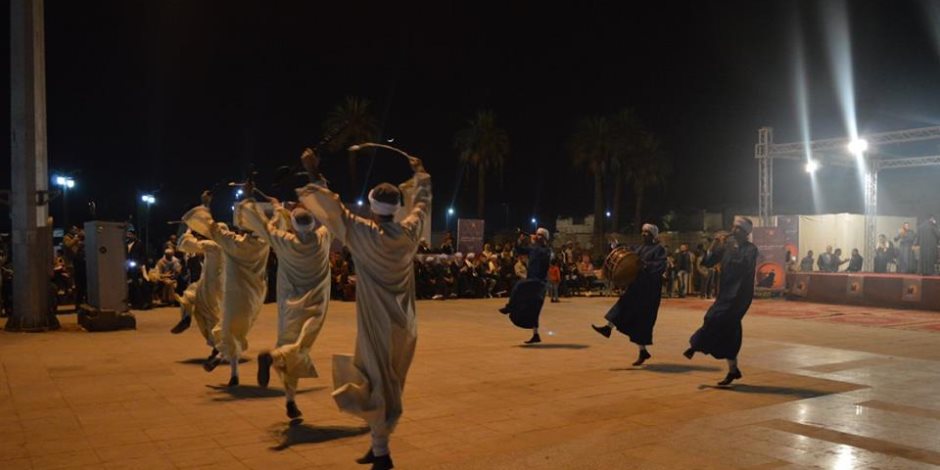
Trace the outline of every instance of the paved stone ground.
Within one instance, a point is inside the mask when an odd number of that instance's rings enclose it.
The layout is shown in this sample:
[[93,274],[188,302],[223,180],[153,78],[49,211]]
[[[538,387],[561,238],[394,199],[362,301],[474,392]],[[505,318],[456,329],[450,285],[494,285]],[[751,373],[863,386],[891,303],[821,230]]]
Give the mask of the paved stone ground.
[[[691,332],[699,325],[706,303],[696,299],[663,301],[648,367],[631,368],[636,351],[621,334],[605,340],[590,329],[615,299],[592,298],[545,305],[542,346],[521,347],[528,335],[495,311],[501,300],[469,300],[419,303],[419,343],[405,395],[405,415],[391,442],[397,468],[695,468],[933,468],[940,465],[940,334],[925,325],[938,323],[940,313],[863,309],[769,300],[758,301],[745,323],[745,340],[740,363],[745,378],[731,390],[712,387],[724,374],[724,363],[700,356],[689,362],[680,355]],[[64,331],[42,334],[0,334],[0,468],[253,468],[361,468],[352,461],[369,447],[362,421],[339,413],[330,397],[330,354],[352,351],[355,329],[353,304],[334,302],[313,356],[323,377],[305,381],[298,402],[307,417],[304,424],[290,428],[284,415],[283,396],[275,377],[267,390],[254,386],[255,354],[275,341],[275,306],[267,305],[251,335],[251,348],[242,367],[242,388],[226,389],[227,367],[207,375],[199,365],[208,352],[194,328],[179,337],[167,333],[179,316],[172,308],[137,313],[138,331],[91,334],[76,330],[74,316],[63,315]],[[867,321],[887,316],[898,321]],[[831,321],[837,317],[863,319]]]

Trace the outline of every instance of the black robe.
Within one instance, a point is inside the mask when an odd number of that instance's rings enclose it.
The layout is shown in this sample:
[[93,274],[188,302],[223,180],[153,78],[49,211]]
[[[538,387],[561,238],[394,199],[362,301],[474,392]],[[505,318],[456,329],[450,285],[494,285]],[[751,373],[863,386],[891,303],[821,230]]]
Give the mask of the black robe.
[[929,276],[936,274],[935,270],[935,266],[937,259],[937,252],[938,238],[940,238],[940,231],[936,223],[932,223],[928,220],[919,226],[917,235],[920,248],[920,274]]
[[705,315],[703,326],[690,337],[691,348],[695,351],[709,354],[718,359],[736,359],[741,346],[742,340],[742,320],[752,302],[758,248],[749,241],[727,249],[722,248],[707,254],[703,264],[707,266],[712,266],[720,262],[722,270],[718,297]]
[[606,314],[605,319],[616,326],[617,330],[630,338],[631,342],[641,345],[651,345],[653,329],[656,321],[662,293],[662,280],[666,265],[666,253],[665,248],[658,244],[646,244],[630,247],[630,250],[636,252],[644,265],[637,278],[620,297],[616,304]]
[[551,248],[541,245],[520,245],[516,247],[516,255],[524,254],[528,256],[527,273],[527,278],[517,283],[513,288],[506,308],[510,311],[509,316],[512,323],[518,327],[528,329],[538,327],[540,314],[544,301],[547,286],[546,281],[548,268],[551,256]]
[[911,231],[907,231],[895,237],[895,241],[898,242],[897,268],[897,272],[906,274],[916,272],[916,267],[914,264],[913,246],[916,239],[915,234]]

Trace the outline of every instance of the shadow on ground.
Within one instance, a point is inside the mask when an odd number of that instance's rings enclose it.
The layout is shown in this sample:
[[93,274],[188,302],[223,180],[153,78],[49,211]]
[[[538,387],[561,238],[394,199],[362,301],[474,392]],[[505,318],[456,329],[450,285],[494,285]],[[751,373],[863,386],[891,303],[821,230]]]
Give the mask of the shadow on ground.
[[732,392],[754,394],[765,394],[786,396],[790,396],[803,399],[829,395],[837,392],[831,391],[792,387],[762,385],[742,384],[736,384],[729,386],[706,385],[704,384],[699,386],[699,390],[708,389],[712,389]]
[[[259,399],[281,397],[285,396],[285,392],[281,389],[262,387],[255,385],[240,385],[236,387],[229,387],[225,385],[207,385],[205,386],[215,392],[212,401],[225,402],[249,399]],[[326,388],[325,386],[320,386],[296,391],[298,395],[317,391]]]
[[[206,361],[207,357],[200,358],[192,358],[184,360],[178,361],[176,362],[179,364],[193,365],[197,365],[202,366]],[[239,364],[250,362],[250,359],[246,358],[239,358]],[[220,367],[224,366],[228,364],[228,363],[224,361],[218,366]]]
[[333,440],[357,436],[369,433],[369,429],[367,426],[359,427],[337,426],[314,426],[303,424],[292,424],[288,425],[280,425],[273,429],[272,433],[279,441],[280,443],[270,449],[280,451],[290,448],[295,445],[320,443]]
[[551,343],[540,343],[536,344],[526,344],[516,345],[516,347],[528,349],[573,349],[571,350],[585,349],[590,347],[589,345],[581,344],[552,343]]
[[718,367],[694,365],[690,364],[654,363],[643,366],[616,368],[609,369],[612,371],[637,371],[644,370],[652,372],[671,374],[679,374],[693,372],[712,372],[722,370]]

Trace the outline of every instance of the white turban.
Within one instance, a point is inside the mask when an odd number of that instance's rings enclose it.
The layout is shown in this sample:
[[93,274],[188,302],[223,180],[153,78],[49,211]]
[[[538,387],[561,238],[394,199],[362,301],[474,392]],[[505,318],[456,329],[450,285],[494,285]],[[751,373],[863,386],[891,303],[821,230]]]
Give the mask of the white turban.
[[536,235],[541,236],[547,240],[550,240],[550,233],[546,228],[542,227],[541,227],[536,230]]
[[469,259],[473,259],[475,258],[475,254],[471,252],[472,253],[467,254],[466,258]]
[[748,234],[751,234],[753,227],[753,222],[749,218],[740,216],[736,216],[734,220],[733,226],[739,227]]
[[641,232],[642,231],[647,231],[651,233],[654,238],[658,237],[659,231],[658,227],[652,224],[646,223],[647,224],[643,224]]
[[369,192],[368,198],[370,203],[370,207],[373,213],[382,216],[390,216],[396,214],[402,206],[398,203],[390,203],[377,200],[374,196],[375,188]]
[[457,252],[453,255],[457,258],[463,258],[464,256],[462,252]]
[[[310,212],[303,208],[297,206],[290,214],[292,227],[298,234],[312,231],[316,226],[316,221]],[[305,223],[300,223],[297,218],[309,218],[311,222]]]

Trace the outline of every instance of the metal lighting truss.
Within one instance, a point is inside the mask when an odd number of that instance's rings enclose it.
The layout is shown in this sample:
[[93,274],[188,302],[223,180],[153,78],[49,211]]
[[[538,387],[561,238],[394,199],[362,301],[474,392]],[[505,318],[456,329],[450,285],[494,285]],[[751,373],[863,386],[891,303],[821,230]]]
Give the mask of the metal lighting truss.
[[[759,215],[764,226],[770,226],[773,222],[773,163],[774,159],[805,161],[807,154],[822,165],[849,166],[858,165],[858,159],[848,151],[849,138],[837,138],[776,144],[773,140],[773,128],[763,127],[758,130],[758,141],[755,147],[755,157],[758,161],[759,171]],[[940,140],[940,126],[868,134],[862,137],[869,143],[870,150],[865,153],[863,158],[864,166],[865,246],[864,250],[866,269],[872,264],[876,237],[875,217],[877,212],[878,173],[882,170],[929,166],[940,166],[940,156],[932,156],[897,158],[875,152],[874,149],[890,145],[933,140]]]

